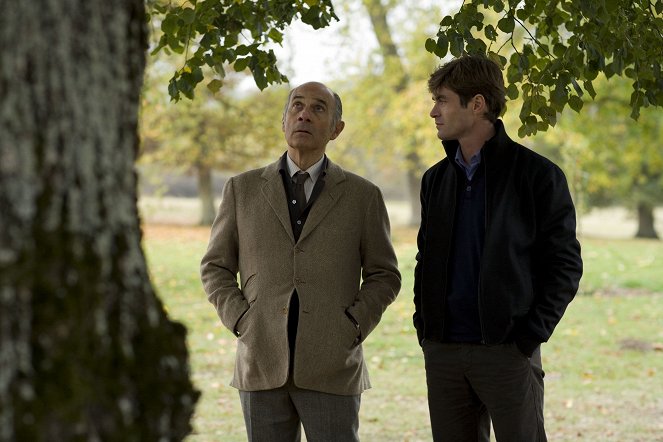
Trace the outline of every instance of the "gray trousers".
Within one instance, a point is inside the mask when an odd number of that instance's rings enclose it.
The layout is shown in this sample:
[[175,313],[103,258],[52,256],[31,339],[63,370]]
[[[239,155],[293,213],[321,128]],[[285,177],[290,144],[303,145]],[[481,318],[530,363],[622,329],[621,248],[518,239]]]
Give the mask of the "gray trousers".
[[536,350],[531,359],[524,356],[513,343],[491,346],[472,344],[451,344],[425,340],[423,344],[428,392],[428,398],[433,438],[434,442],[474,442],[486,440],[487,411],[493,424],[496,440],[500,442],[546,442],[543,418],[544,373],[541,366],[540,347]]
[[303,426],[308,442],[359,442],[358,432],[359,424],[360,395],[350,396],[335,395],[297,388],[290,380],[285,386],[277,389],[252,392],[246,391],[239,392],[249,442],[299,442],[301,438],[301,426]]

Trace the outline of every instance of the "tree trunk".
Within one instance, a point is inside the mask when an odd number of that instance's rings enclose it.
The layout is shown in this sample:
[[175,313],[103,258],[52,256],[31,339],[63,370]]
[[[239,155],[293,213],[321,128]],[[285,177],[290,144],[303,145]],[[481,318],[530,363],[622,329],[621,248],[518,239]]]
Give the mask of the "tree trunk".
[[197,168],[198,188],[198,193],[201,205],[201,216],[199,224],[204,226],[208,226],[212,225],[216,214],[215,210],[213,186],[212,172],[210,168],[206,166],[200,166]]
[[410,166],[407,171],[408,193],[410,205],[410,215],[408,223],[409,226],[415,227],[419,226],[421,219],[421,203],[420,194],[421,178],[419,172],[422,168],[421,164],[421,160],[419,156],[416,152],[411,152],[408,156]]
[[139,97],[145,61],[146,36],[144,0],[68,0],[48,1],[32,0],[2,4],[0,22],[0,220],[0,441],[132,441],[181,440],[190,431],[190,420],[198,394],[191,385],[184,327],[169,320],[150,282],[141,243],[134,164],[138,148],[137,119]]
[[[378,41],[385,65],[385,71],[389,73],[386,78],[396,78],[396,82],[391,86],[396,93],[402,92],[408,85],[410,78],[400,58],[387,21],[387,7],[379,0],[363,0],[364,5],[368,12],[375,35]],[[411,210],[409,220],[410,225],[418,225],[420,221],[420,214],[421,210],[419,192],[420,194],[420,179],[419,174],[422,169],[422,162],[419,154],[416,149],[416,145],[412,142],[407,155],[407,162],[406,179]]]
[[653,205],[643,202],[639,202],[637,206],[638,220],[638,229],[635,238],[644,238],[657,239],[659,238],[655,229],[655,222],[654,209]]

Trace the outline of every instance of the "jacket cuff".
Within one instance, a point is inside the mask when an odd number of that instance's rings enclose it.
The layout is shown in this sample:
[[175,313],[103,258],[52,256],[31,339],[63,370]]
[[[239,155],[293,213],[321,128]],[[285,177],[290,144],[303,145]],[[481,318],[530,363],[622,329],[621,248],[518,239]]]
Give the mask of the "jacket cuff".
[[524,336],[520,336],[515,339],[515,343],[517,347],[521,353],[529,358],[532,358],[533,353],[536,349],[541,343],[537,340],[530,337]]

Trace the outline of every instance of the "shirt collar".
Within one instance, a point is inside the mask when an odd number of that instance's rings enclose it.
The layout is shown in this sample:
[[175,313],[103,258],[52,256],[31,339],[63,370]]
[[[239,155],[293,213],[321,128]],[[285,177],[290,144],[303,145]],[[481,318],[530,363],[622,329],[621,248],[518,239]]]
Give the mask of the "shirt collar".
[[462,154],[460,144],[457,148],[455,158],[456,163],[464,170],[468,179],[471,179],[476,171],[481,161],[481,154],[482,150],[480,150],[470,158],[469,165],[465,160]]
[[[314,183],[315,183],[323,170],[326,169],[326,155],[323,155],[319,160],[303,172],[307,172]],[[301,170],[286,153],[286,161],[288,174],[292,178],[295,174]]]

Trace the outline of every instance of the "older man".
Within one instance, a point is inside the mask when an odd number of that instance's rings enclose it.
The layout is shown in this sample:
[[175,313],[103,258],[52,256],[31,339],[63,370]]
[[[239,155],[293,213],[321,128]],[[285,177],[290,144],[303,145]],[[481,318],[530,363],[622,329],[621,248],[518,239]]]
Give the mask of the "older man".
[[222,202],[201,267],[203,285],[223,324],[238,337],[235,371],[231,385],[239,389],[249,441],[300,441],[302,424],[309,441],[358,441],[358,416],[361,393],[370,386],[361,344],[377,325],[385,309],[395,298],[400,288],[400,276],[390,238],[389,221],[381,193],[372,183],[337,166],[325,156],[327,143],[338,136],[344,128],[341,99],[322,83],[310,82],[291,90],[283,116],[282,125],[288,149],[279,160],[266,167],[244,173],[230,179],[224,189]]

